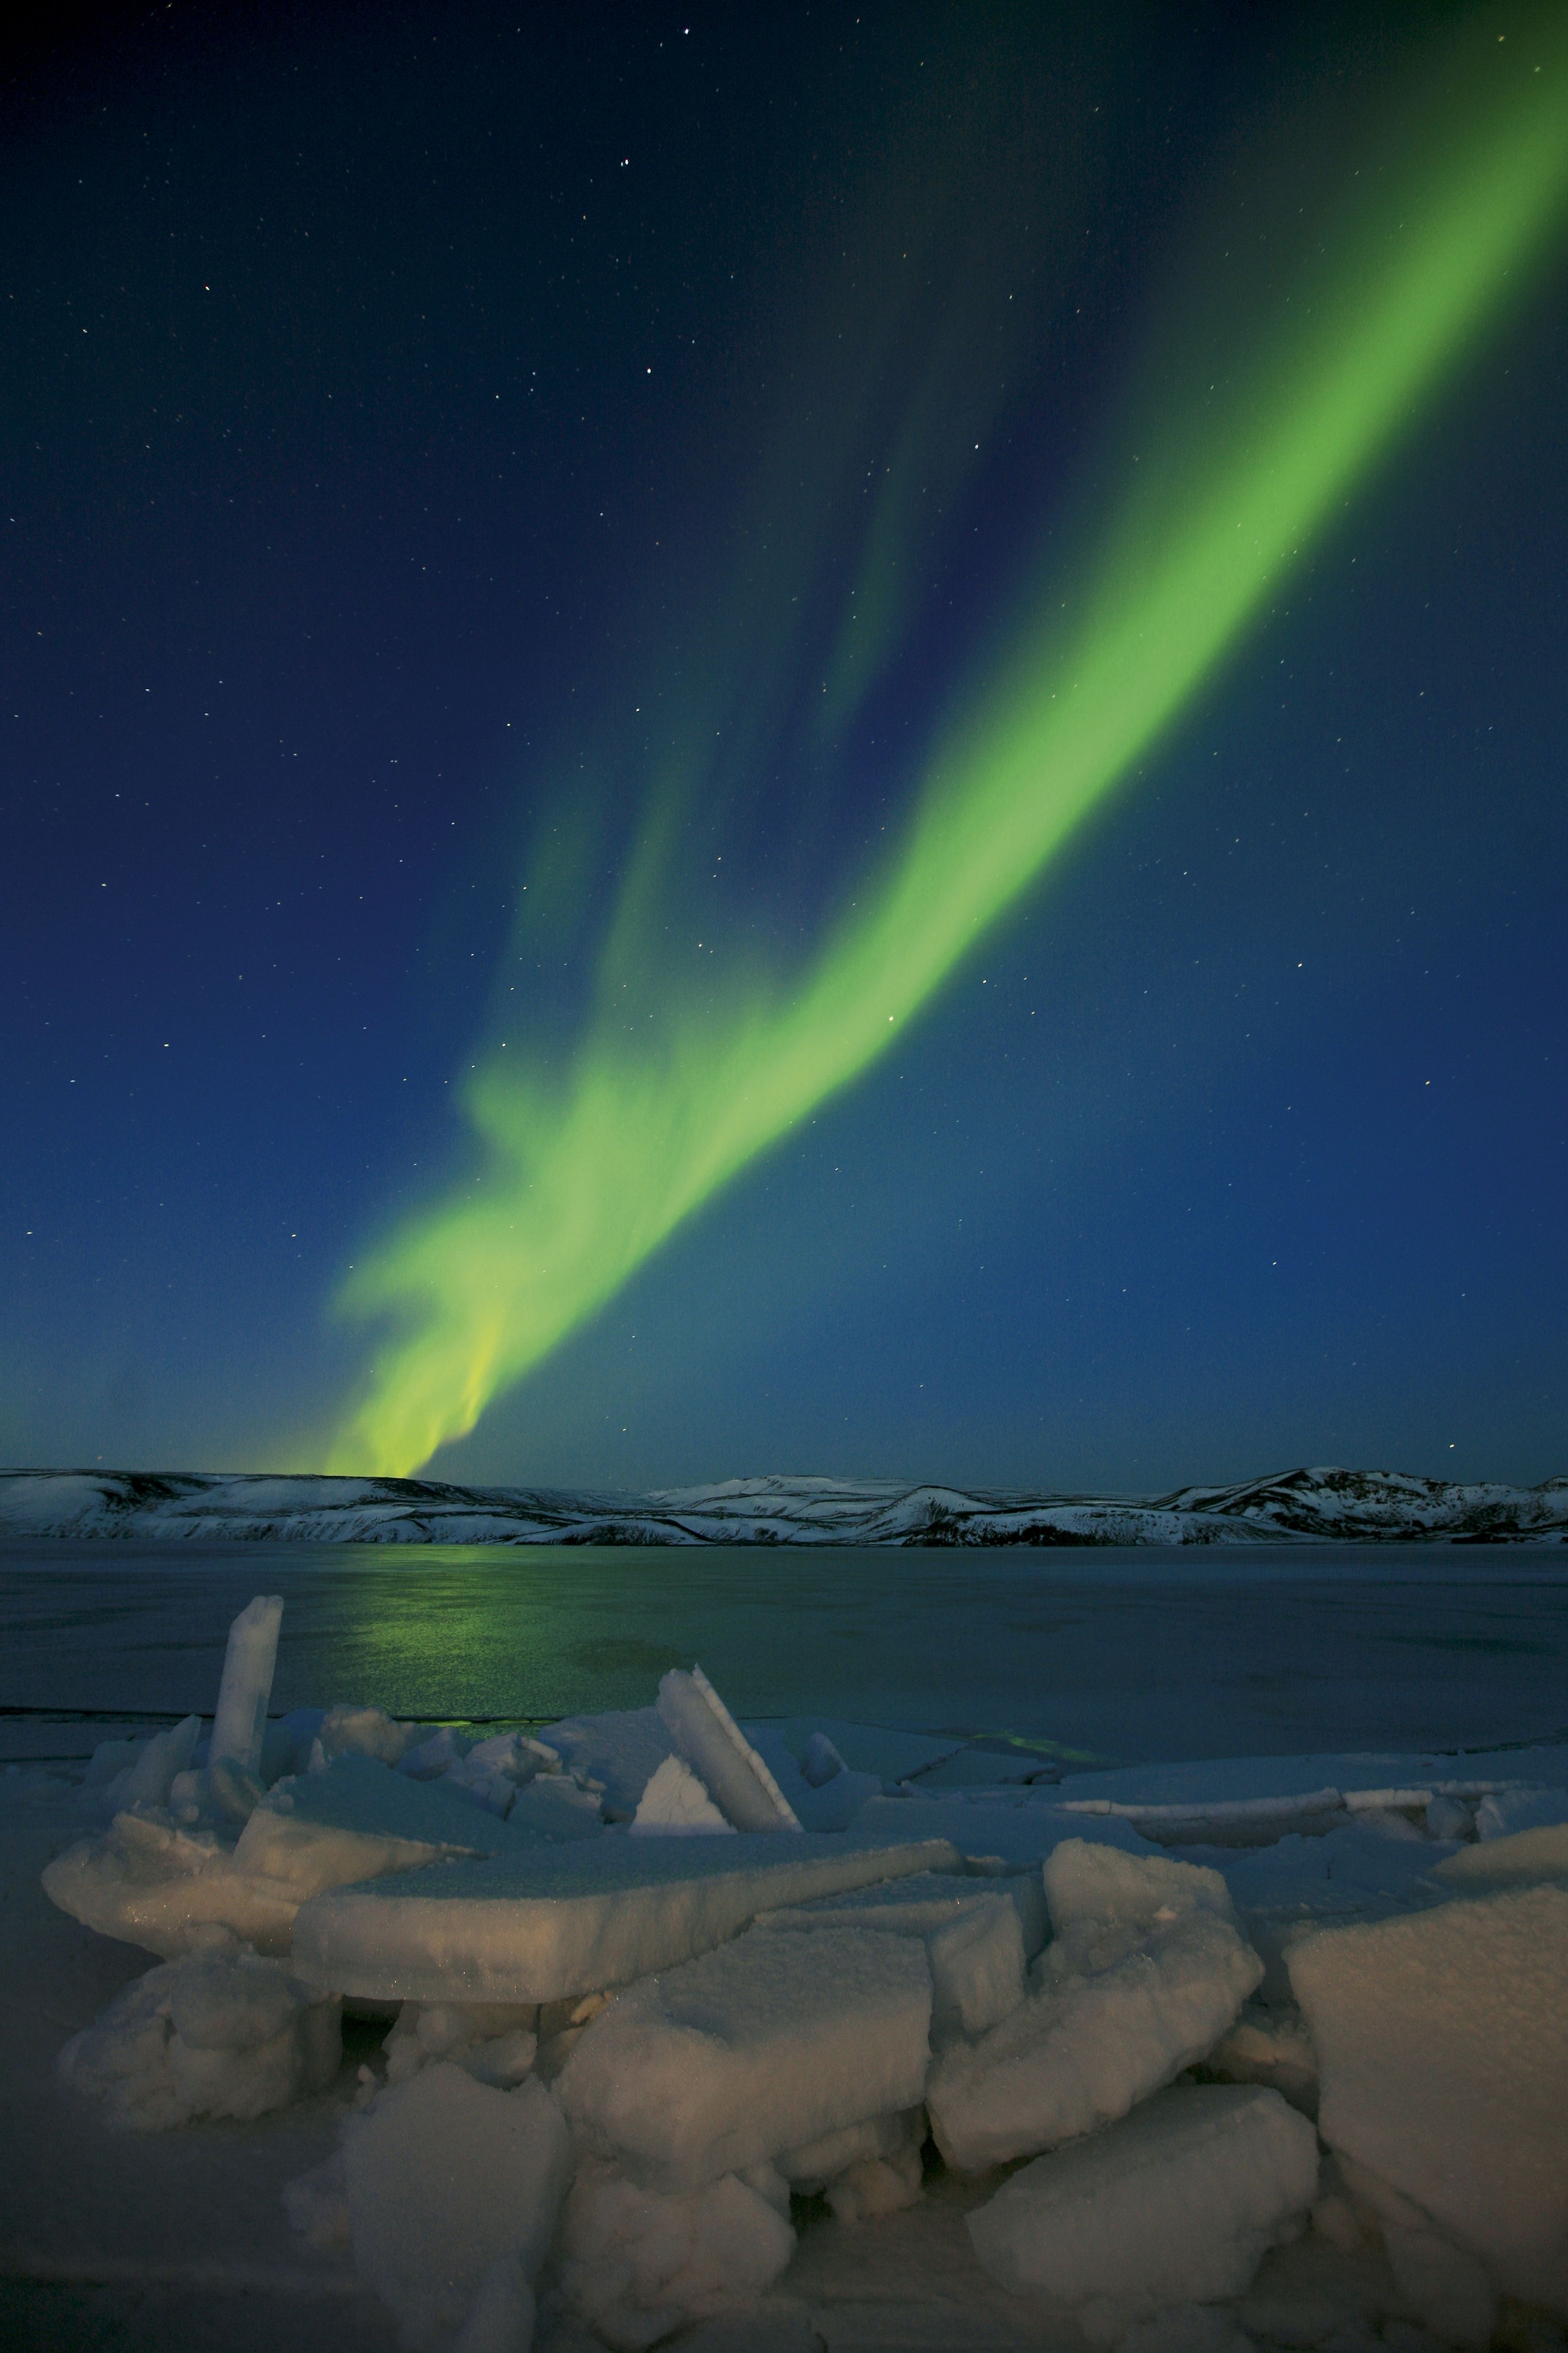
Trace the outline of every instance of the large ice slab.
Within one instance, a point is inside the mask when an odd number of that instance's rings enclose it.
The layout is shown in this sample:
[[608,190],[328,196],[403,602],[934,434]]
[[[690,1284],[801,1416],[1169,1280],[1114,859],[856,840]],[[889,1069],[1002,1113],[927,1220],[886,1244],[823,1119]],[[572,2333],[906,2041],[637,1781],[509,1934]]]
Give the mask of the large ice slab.
[[949,2164],[972,2171],[1047,2148],[1117,2119],[1213,2048],[1262,1978],[1263,1964],[1237,1933],[1224,1883],[1217,1873],[1079,1842],[1058,1849],[1044,1869],[1055,1937],[1034,1968],[1035,1989],[1025,2002],[976,2043],[958,2043],[937,2060],[926,2094],[934,2132]]
[[621,2158],[661,2189],[679,2191],[753,2166],[858,2121],[908,2107],[921,2099],[928,2062],[931,1981],[923,1946],[917,1940],[840,1926],[808,1934],[754,1929],[736,1941],[629,1988],[591,2022],[568,2057],[556,2089],[578,2134],[605,2154]]
[[294,1966],[313,1984],[367,1999],[543,2002],[627,1983],[725,1943],[763,1911],[919,1871],[957,1868],[957,1852],[941,1838],[891,1842],[853,1830],[842,1835],[740,1833],[732,1838],[636,1841],[616,1832],[583,1843],[447,1866],[434,1877],[401,1874],[317,1897],[302,1909],[292,1936]]
[[1550,1884],[1444,1904],[1417,1915],[1312,1933],[1288,1953],[1290,1978],[1310,2027],[1321,2071],[1319,2127],[1326,2141],[1419,2206],[1462,2247],[1483,2258],[1502,2290],[1568,2318],[1568,1888]]
[[1109,2129],[1036,2160],[1012,2177],[990,2201],[967,2218],[969,2235],[981,2263],[1005,2288],[1049,2300],[1096,2342],[1110,2343],[1164,2308],[1207,2303],[1245,2292],[1268,2244],[1311,2203],[1319,2175],[1314,2128],[1270,2089],[1229,2086],[1169,2089]]

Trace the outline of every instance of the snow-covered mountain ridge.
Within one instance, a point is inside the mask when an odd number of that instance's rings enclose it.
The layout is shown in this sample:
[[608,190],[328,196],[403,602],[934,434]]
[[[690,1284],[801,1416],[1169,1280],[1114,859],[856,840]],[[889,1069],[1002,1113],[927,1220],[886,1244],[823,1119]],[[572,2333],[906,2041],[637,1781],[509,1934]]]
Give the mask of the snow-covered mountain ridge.
[[826,1544],[867,1546],[1082,1546],[1331,1542],[1568,1543],[1568,1477],[1521,1489],[1493,1483],[1466,1485],[1393,1472],[1303,1468],[1228,1486],[1189,1486],[1160,1497],[1124,1498],[1021,1491],[969,1492],[939,1485],[774,1475],[635,1494],[589,1491],[465,1486],[418,1479],[46,1470],[0,1472],[0,1538],[38,1537],[477,1544]]

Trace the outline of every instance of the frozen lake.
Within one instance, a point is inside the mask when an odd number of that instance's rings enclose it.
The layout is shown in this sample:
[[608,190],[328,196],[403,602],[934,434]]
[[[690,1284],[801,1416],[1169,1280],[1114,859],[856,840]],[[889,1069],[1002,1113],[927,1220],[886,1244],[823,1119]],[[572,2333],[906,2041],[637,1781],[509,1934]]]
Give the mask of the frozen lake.
[[532,1718],[649,1704],[663,1670],[698,1659],[740,1715],[817,1714],[927,1731],[1007,1732],[1057,1745],[1069,1762],[1465,1746],[1562,1737],[1568,1721],[1568,1555],[1560,1549],[1435,1546],[1015,1551],[414,1547],[249,1544],[214,1548],[49,1542],[0,1547],[0,1746],[6,1756],[87,1753],[103,1725],[47,1722],[23,1711],[211,1711],[229,1620],[259,1590],[286,1597],[273,1707],[352,1698],[424,1718]]

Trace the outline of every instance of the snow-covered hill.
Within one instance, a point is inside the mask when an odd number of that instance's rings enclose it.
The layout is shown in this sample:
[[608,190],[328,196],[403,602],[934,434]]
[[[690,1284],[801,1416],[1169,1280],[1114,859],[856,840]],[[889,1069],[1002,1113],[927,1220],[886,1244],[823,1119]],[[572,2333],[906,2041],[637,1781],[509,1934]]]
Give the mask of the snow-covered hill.
[[1497,1484],[1463,1485],[1390,1472],[1305,1468],[1226,1487],[1188,1487],[1157,1498],[1118,1498],[1014,1491],[970,1493],[942,1486],[773,1475],[645,1494],[461,1486],[418,1479],[43,1471],[0,1472],[0,1536],[480,1544],[778,1544],[1024,1546],[1224,1544],[1294,1541],[1568,1542],[1568,1477],[1523,1490]]

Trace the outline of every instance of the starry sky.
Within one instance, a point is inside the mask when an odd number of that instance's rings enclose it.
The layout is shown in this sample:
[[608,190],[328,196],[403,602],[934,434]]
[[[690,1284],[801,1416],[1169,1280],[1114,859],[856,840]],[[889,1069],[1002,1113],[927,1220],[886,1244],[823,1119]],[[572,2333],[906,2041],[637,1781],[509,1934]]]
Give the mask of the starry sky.
[[[927,813],[973,807],[943,845],[958,899],[995,744],[1137,598],[1203,510],[1271,469],[1270,418],[1353,342],[1347,322],[1486,110],[1563,105],[1568,58],[1554,17],[1517,8],[500,7],[443,5],[54,10],[6,55],[0,100],[4,691],[0,895],[0,1461],[150,1468],[402,1468],[455,1479],[642,1487],[770,1471],[1144,1492],[1323,1461],[1523,1482],[1568,1470],[1568,924],[1564,744],[1568,212],[1543,208],[1266,576],[1043,849],[996,849],[1001,881],[950,955],[897,880]],[[861,1010],[899,981],[887,1040],[844,1045]],[[908,904],[895,955],[875,925]]]

